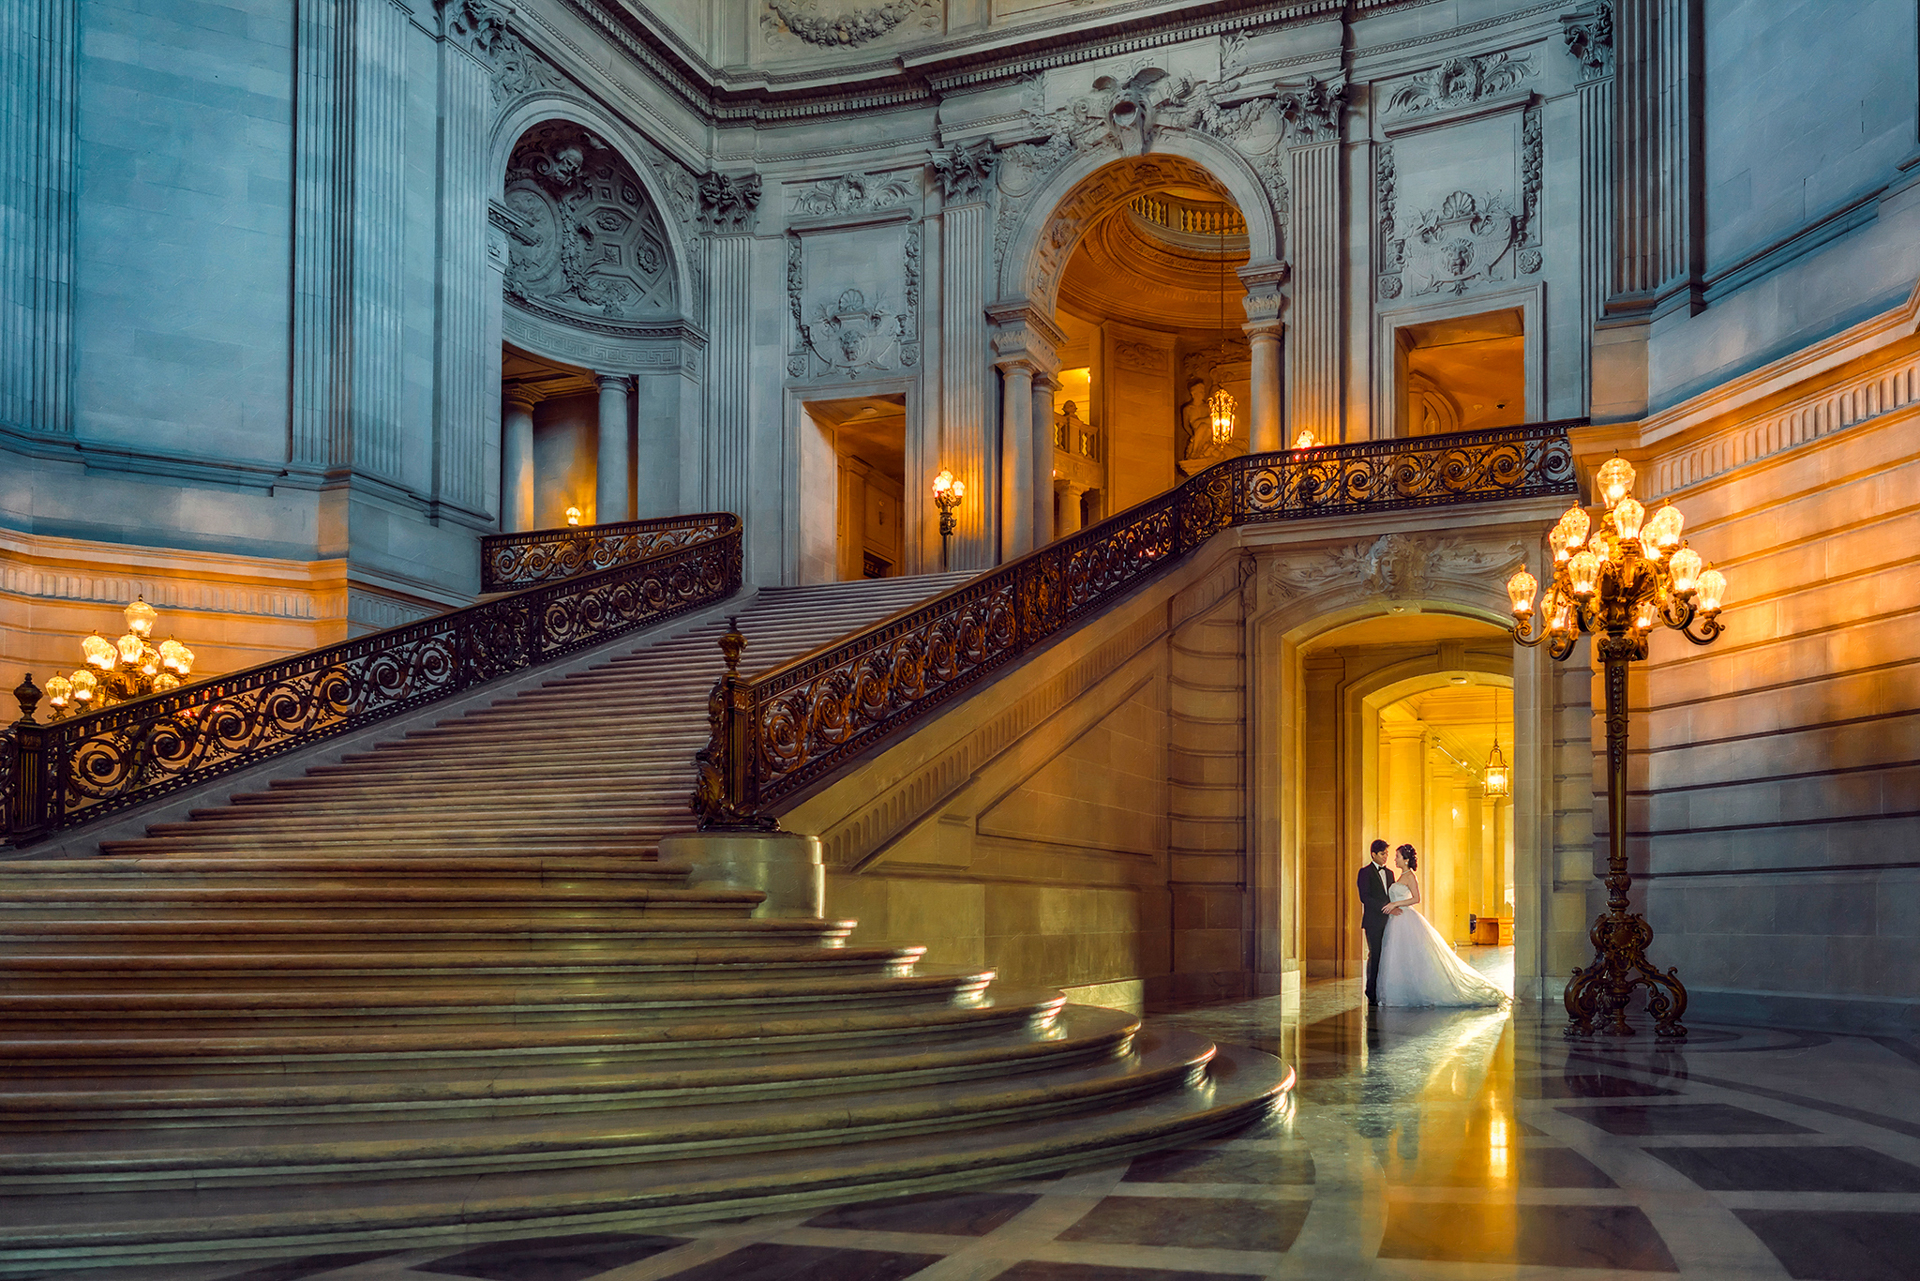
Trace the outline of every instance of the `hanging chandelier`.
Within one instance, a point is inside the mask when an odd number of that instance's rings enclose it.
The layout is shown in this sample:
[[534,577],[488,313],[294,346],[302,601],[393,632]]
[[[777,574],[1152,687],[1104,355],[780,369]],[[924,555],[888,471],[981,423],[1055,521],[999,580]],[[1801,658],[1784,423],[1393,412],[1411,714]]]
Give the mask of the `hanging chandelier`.
[[1487,798],[1499,799],[1509,797],[1511,790],[1511,773],[1507,762],[1500,748],[1498,736],[1499,710],[1499,693],[1495,693],[1496,710],[1494,742],[1483,773],[1483,793]]
[[113,642],[95,633],[80,642],[86,665],[67,675],[50,678],[44,690],[53,710],[51,720],[112,706],[150,694],[166,692],[179,687],[192,670],[195,655],[188,647],[171,638],[155,646],[149,641],[158,615],[141,597],[123,611],[127,632]]
[[[1224,448],[1232,443],[1235,432],[1235,400],[1223,385],[1218,385],[1208,401],[1212,442],[1216,448]],[[1227,340],[1224,320],[1226,260],[1225,237],[1226,218],[1221,218],[1217,225],[1220,280],[1217,320],[1221,335],[1221,350],[1224,361]],[[1219,378],[1218,366],[1214,377]]]

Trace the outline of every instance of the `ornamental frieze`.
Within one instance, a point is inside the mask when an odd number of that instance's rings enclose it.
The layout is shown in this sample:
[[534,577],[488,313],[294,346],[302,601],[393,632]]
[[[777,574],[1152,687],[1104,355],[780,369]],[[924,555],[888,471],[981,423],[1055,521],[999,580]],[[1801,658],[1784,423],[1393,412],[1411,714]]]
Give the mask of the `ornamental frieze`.
[[1390,94],[1385,109],[1387,114],[1405,117],[1467,105],[1504,93],[1539,75],[1539,67],[1531,57],[1501,52],[1477,57],[1452,57],[1434,68],[1417,75]]
[[789,39],[819,48],[836,49],[856,48],[889,34],[905,24],[927,31],[939,30],[941,22],[941,0],[888,0],[884,3],[823,13],[820,0],[766,0],[761,20],[763,40],[773,47]]

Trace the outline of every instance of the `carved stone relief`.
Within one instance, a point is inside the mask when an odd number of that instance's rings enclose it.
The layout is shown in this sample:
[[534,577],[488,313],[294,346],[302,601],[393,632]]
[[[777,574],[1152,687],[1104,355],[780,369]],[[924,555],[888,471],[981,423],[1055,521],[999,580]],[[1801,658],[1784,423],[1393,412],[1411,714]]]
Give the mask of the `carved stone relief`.
[[917,194],[917,184],[906,174],[869,174],[855,173],[813,182],[791,193],[788,213],[800,216],[817,216],[878,210],[909,203]]
[[1289,601],[1324,592],[1341,592],[1398,599],[1420,598],[1442,587],[1463,588],[1476,595],[1497,592],[1505,574],[1526,559],[1526,548],[1517,541],[1497,550],[1470,545],[1457,538],[1435,538],[1395,533],[1371,541],[1325,551],[1319,559],[1302,563],[1282,559],[1274,564],[1269,576],[1270,589],[1280,600]]
[[848,8],[836,13],[822,13],[820,0],[766,0],[761,22],[765,43],[776,46],[788,39],[821,48],[856,48],[887,35],[900,26],[913,24],[924,30],[938,30],[941,20],[941,0],[892,0],[860,8]]
[[[889,285],[874,286],[869,248],[871,228],[859,228],[858,243],[870,274],[858,283],[847,283],[847,274],[863,274],[852,262],[845,232],[787,232],[787,304],[794,332],[785,367],[791,378],[842,375],[853,379],[863,374],[916,367],[921,355],[919,312],[922,290],[923,227],[917,220],[902,227],[899,306],[891,305]],[[808,302],[807,246],[811,240],[828,244],[827,269],[837,280],[829,301]],[[837,238],[842,241],[837,253],[832,247]]]
[[1507,91],[1539,74],[1538,64],[1530,57],[1501,52],[1477,57],[1452,57],[1432,69],[1417,75],[1390,94],[1385,109],[1386,114],[1404,117],[1466,105]]
[[1602,2],[1592,8],[1562,17],[1565,50],[1579,66],[1580,80],[1587,81],[1602,78],[1612,73],[1614,60],[1614,13],[1612,3]]
[[1209,398],[1225,384],[1239,396],[1243,414],[1251,369],[1251,344],[1246,338],[1232,338],[1188,353],[1182,360],[1179,389],[1187,401],[1178,411],[1175,427],[1180,471],[1190,476],[1223,459],[1246,452],[1244,427],[1237,427],[1234,440],[1219,445],[1213,441]]
[[1541,108],[1531,104],[1522,110],[1519,164],[1521,181],[1518,210],[1499,192],[1482,198],[1465,191],[1453,191],[1438,208],[1422,211],[1405,234],[1400,231],[1395,143],[1382,143],[1376,148],[1374,181],[1378,224],[1376,292],[1384,300],[1439,293],[1462,294],[1478,283],[1539,273],[1544,265],[1539,214],[1544,166]]
[[524,44],[509,26],[505,12],[485,0],[439,0],[443,36],[476,54],[492,71],[491,96],[497,106],[536,90],[561,88],[566,82],[560,72]]
[[754,214],[761,196],[762,180],[758,174],[728,175],[710,171],[697,181],[700,223],[708,231],[714,233],[742,233],[751,231]]
[[1115,346],[1115,362],[1122,369],[1137,372],[1156,374],[1166,372],[1168,365],[1167,353],[1159,347],[1145,343],[1121,341]]
[[660,217],[626,161],[600,140],[572,122],[553,121],[529,129],[515,147],[509,166],[503,203],[516,215],[504,285],[509,296],[533,312],[559,319],[577,317],[620,321],[664,316],[677,311],[669,244]]
[[999,162],[991,139],[981,139],[971,146],[961,146],[931,153],[930,162],[940,181],[944,203],[953,205],[986,199]]

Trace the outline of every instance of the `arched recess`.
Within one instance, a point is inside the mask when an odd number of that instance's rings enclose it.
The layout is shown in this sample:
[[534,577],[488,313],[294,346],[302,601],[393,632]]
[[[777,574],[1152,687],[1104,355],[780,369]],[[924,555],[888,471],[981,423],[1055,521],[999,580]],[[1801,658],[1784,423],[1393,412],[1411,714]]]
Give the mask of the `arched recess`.
[[[692,172],[592,105],[565,94],[542,93],[517,103],[497,121],[492,139],[491,253],[498,276],[499,328],[503,341],[533,357],[579,373],[598,394],[593,412],[592,519],[601,523],[683,511],[684,472],[699,457],[700,377],[705,336],[699,323],[701,290],[697,253],[698,193]],[[502,522],[509,528],[558,522],[553,510],[532,522],[533,425],[540,389],[531,378],[503,388]]]
[[1267,191],[1245,156],[1233,147],[1195,132],[1164,130],[1155,135],[1152,151],[1140,157],[1123,157],[1108,148],[1095,148],[1074,157],[1021,198],[1027,210],[1008,241],[998,280],[1000,298],[1051,315],[1056,305],[1060,276],[1076,245],[1100,220],[1135,197],[1173,184],[1193,184],[1218,190],[1238,207],[1248,226],[1249,263],[1242,275],[1251,280],[1276,270],[1281,262],[1280,220]]
[[[1495,643],[1510,620],[1502,587],[1506,574],[1529,553],[1537,562],[1536,531],[1494,527],[1447,537],[1395,532],[1343,547],[1315,547],[1260,555],[1258,608],[1248,618],[1248,832],[1256,981],[1262,991],[1282,991],[1304,971],[1303,930],[1309,927],[1345,929],[1346,921],[1305,920],[1305,912],[1324,910],[1304,895],[1304,835],[1310,820],[1325,822],[1324,798],[1308,798],[1304,783],[1309,752],[1331,753],[1343,778],[1358,780],[1362,744],[1353,732],[1363,701],[1406,682],[1445,681],[1444,672],[1467,670],[1473,679],[1507,685],[1513,690],[1514,865],[1516,880],[1516,981],[1520,995],[1538,999],[1559,968],[1548,945],[1557,895],[1570,892],[1584,914],[1584,884],[1567,891],[1556,883],[1554,832],[1561,802],[1555,793],[1556,764],[1554,664],[1539,650],[1473,641],[1463,654],[1386,666],[1340,690],[1338,725],[1307,724],[1307,661],[1316,641],[1364,621],[1443,617],[1469,624]],[[1339,841],[1335,880],[1349,883],[1363,856],[1359,797],[1340,797],[1333,812]]]

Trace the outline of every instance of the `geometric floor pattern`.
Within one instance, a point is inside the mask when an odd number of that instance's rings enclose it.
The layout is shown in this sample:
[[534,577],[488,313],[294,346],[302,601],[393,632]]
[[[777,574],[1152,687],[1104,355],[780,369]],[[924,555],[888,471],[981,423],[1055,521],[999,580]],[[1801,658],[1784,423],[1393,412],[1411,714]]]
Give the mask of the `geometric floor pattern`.
[[74,1281],[435,1281],[906,1281],[1199,1281],[1222,1278],[1431,1278],[1511,1281],[1644,1276],[1698,1279],[1795,1278],[1811,1281],[1911,1281],[1920,1276],[1920,1047],[1906,1040],[1693,1024],[1685,1046],[1563,1040],[1556,1011],[1366,1011],[1354,982],[1325,982],[1294,998],[1265,998],[1158,1016],[1225,1042],[1264,1049],[1297,1066],[1300,1082],[1289,1111],[1225,1139],[1067,1175],[960,1192],[637,1232],[154,1268],[47,1273]]

